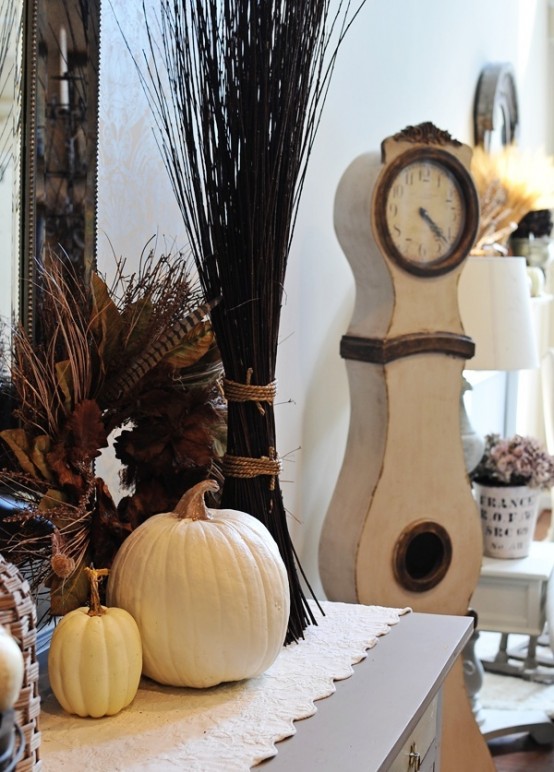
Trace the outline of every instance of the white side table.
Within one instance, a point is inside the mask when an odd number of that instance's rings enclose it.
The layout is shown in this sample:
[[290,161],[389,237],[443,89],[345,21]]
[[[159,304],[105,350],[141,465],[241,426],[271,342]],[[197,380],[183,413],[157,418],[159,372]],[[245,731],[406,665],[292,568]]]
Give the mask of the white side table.
[[[519,559],[499,559],[484,557],[479,582],[470,602],[477,614],[478,630],[501,632],[500,648],[494,660],[483,661],[484,668],[488,671],[532,678],[533,669],[537,668],[536,651],[537,640],[543,631],[546,623],[546,599],[549,581],[554,573],[554,543],[533,541],[528,557]],[[487,739],[520,731],[529,731],[538,742],[554,742],[554,725],[543,711],[504,711],[485,711],[481,729]],[[510,664],[507,648],[509,634],[515,633],[529,635],[529,644],[524,662],[520,665]]]
[[483,557],[482,568],[478,584],[471,601],[471,606],[476,609],[478,616],[478,629],[499,632],[506,634],[517,633],[538,636],[542,633],[546,620],[546,594],[549,580],[554,571],[554,542],[543,542],[533,541],[528,557],[519,559],[500,559]]

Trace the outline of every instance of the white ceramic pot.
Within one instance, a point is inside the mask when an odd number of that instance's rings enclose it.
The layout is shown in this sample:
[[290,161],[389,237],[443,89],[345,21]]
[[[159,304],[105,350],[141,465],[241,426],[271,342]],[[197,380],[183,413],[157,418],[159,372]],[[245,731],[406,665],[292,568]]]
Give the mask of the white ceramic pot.
[[484,554],[489,557],[507,559],[526,557],[529,552],[535,529],[538,512],[539,489],[526,486],[488,486],[474,483],[474,487],[482,525]]

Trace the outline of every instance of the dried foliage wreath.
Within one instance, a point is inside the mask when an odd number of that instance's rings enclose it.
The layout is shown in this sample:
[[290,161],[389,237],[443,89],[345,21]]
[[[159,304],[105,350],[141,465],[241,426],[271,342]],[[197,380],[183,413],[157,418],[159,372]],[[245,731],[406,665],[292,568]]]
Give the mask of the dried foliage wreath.
[[[41,274],[43,344],[37,346],[20,327],[14,333],[10,371],[15,396],[17,427],[0,432],[6,450],[4,467],[0,472],[0,485],[13,496],[14,512],[0,523],[0,552],[31,575],[34,590],[46,583],[51,589],[51,614],[65,613],[86,600],[87,582],[82,569],[89,564],[109,566],[120,543],[132,528],[154,513],[170,510],[186,489],[207,476],[219,476],[220,459],[225,445],[226,407],[219,388],[221,366],[212,328],[197,285],[191,282],[189,265],[183,255],[155,257],[152,251],[142,260],[138,272],[125,276],[123,262],[118,262],[116,278],[111,288],[94,272],[90,286],[83,286],[62,259],[50,254]],[[116,455],[124,463],[123,483],[133,491],[116,505],[106,483],[96,475],[94,461],[107,444],[111,432],[124,426],[115,443]]]

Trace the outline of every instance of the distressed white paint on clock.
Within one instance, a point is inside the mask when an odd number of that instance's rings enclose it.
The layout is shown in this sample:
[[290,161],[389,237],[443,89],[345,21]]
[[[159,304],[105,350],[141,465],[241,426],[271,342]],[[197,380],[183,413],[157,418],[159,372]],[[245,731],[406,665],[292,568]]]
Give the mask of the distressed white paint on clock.
[[[383,160],[376,152],[360,156],[348,167],[340,182],[335,199],[335,230],[355,276],[356,300],[352,321],[340,345],[346,362],[351,400],[351,420],[343,464],[322,530],[319,554],[320,576],[329,599],[369,604],[408,605],[418,611],[465,615],[479,576],[482,552],[481,529],[465,468],[461,438],[459,406],[464,362],[472,354],[473,344],[464,334],[457,303],[457,284],[464,261],[473,242],[478,219],[477,195],[467,171],[472,151],[426,127],[417,140],[397,135],[384,143]],[[449,678],[446,690],[443,763],[447,770],[494,767],[474,719],[464,687],[461,660]],[[398,212],[390,210],[389,193],[406,172],[418,171],[430,159],[436,166],[434,178],[444,184],[439,196],[429,196],[423,182],[405,186],[409,224],[400,228],[433,252],[431,258],[405,240],[392,236]]]

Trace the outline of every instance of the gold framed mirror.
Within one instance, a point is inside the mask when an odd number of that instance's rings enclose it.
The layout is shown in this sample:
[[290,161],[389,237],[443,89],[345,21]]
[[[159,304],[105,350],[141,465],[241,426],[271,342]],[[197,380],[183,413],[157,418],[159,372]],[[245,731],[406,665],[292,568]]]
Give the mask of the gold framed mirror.
[[24,107],[24,150],[22,162],[22,228],[19,279],[19,318],[30,335],[40,340],[41,267],[46,250],[54,250],[86,281],[94,265],[96,235],[97,149],[100,0],[32,0],[27,2],[24,27],[25,52]]

